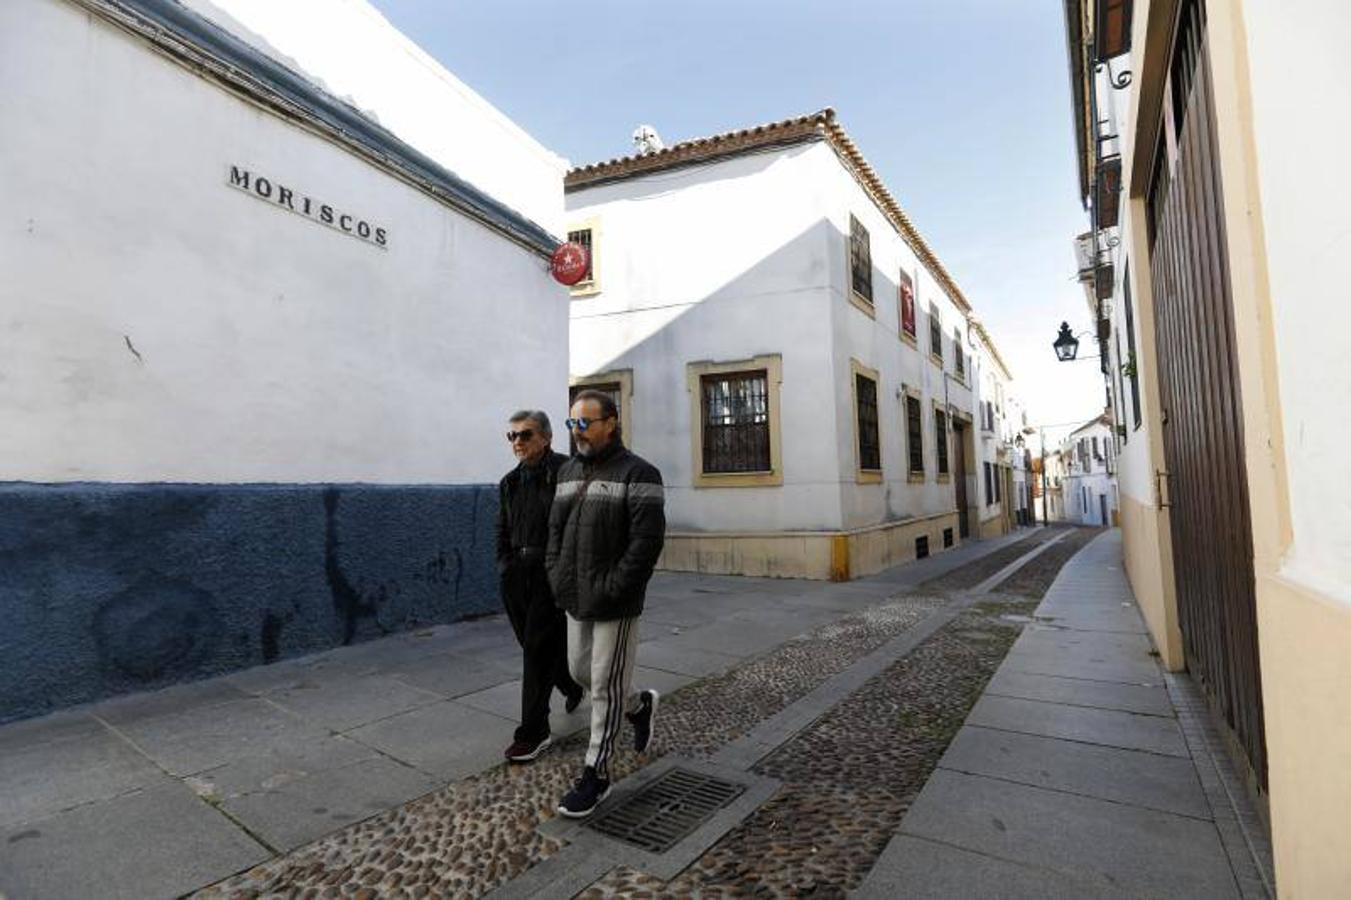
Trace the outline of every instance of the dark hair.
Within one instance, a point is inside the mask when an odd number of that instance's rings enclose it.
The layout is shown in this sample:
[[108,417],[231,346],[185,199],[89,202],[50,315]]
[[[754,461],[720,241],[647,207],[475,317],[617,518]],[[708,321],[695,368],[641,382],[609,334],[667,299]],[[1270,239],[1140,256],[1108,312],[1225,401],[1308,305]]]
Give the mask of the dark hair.
[[508,420],[509,424],[520,421],[532,421],[542,434],[546,436],[552,436],[551,423],[546,413],[541,410],[522,409],[512,414]]
[[607,418],[618,417],[618,407],[609,393],[594,389],[584,389],[576,394],[573,398],[573,404],[582,401],[596,401],[600,407],[602,416]]

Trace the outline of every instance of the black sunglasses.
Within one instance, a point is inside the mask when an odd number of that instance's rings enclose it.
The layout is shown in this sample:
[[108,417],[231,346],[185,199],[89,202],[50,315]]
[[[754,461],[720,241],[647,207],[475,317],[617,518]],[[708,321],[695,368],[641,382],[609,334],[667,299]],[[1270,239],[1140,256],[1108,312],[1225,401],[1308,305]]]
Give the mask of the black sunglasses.
[[585,417],[573,418],[569,418],[565,420],[565,426],[570,430],[575,430],[579,432],[586,432],[591,424],[613,418],[612,416],[603,416],[597,419],[593,419]]
[[534,437],[535,433],[533,429],[525,429],[518,431],[508,431],[506,435],[510,443],[515,443],[518,439],[528,441]]

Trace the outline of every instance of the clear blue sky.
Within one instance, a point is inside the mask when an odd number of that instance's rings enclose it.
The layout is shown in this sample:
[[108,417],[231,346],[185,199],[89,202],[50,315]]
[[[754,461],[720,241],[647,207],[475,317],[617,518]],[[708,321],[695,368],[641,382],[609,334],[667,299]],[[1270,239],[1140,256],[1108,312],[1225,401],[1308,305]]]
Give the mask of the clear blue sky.
[[[1090,419],[1105,401],[1096,362],[1057,364],[1050,346],[1062,318],[1083,330],[1091,320],[1075,280],[1071,238],[1088,227],[1077,193],[1061,0],[821,0],[686,0],[660,3],[625,0],[594,2],[372,0],[393,24],[547,146],[577,164],[631,153],[631,131],[640,123],[653,124],[668,143],[831,107],[941,258],[991,331],[1037,421],[1048,423]],[[1094,354],[1092,339],[1085,335],[1082,354]]]

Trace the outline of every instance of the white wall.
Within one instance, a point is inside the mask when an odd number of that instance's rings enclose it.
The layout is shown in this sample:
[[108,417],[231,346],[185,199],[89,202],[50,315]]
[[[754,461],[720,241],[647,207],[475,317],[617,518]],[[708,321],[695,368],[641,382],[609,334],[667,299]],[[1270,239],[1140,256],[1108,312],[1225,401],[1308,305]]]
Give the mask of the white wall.
[[[1262,221],[1265,234],[1272,311],[1275,318],[1280,394],[1294,542],[1283,565],[1283,575],[1345,603],[1351,603],[1351,479],[1346,477],[1347,411],[1351,391],[1351,366],[1347,365],[1346,338],[1351,318],[1345,295],[1345,262],[1351,254],[1351,235],[1344,213],[1350,198],[1340,149],[1351,143],[1351,104],[1334,99],[1345,79],[1341,49],[1351,29],[1351,6],[1337,0],[1305,0],[1277,3],[1270,0],[1250,0],[1245,7]],[[1327,85],[1330,94],[1309,93],[1313,84]]]
[[[254,108],[63,1],[10,0],[0,10],[0,193],[5,199],[0,236],[0,386],[0,480],[485,482],[511,465],[500,422],[507,408],[535,404],[561,416],[566,399],[567,294],[548,278],[546,262],[333,146]],[[385,250],[228,187],[230,165],[244,166],[388,228]]]
[[562,197],[560,187],[567,161],[548,150],[398,31],[366,0],[184,0],[186,4],[370,115],[386,128],[451,171],[556,234],[561,232]]
[[[815,184],[817,145],[808,145],[629,179],[568,194],[569,221],[597,220],[595,255],[600,294],[572,300],[571,373],[581,376],[619,368],[632,369],[634,398],[625,428],[628,444],[660,468],[667,486],[667,516],[671,528],[731,531],[828,530],[839,528],[839,489],[832,426],[836,393],[831,377],[828,278],[829,229]],[[741,360],[764,354],[782,354],[783,487],[692,488],[691,418],[685,366],[692,362]]]
[[[832,369],[839,383],[835,408],[836,446],[846,527],[861,527],[879,522],[949,512],[955,509],[954,485],[937,480],[935,401],[971,414],[973,401],[971,365],[965,383],[955,380],[954,328],[960,328],[966,345],[968,328],[966,318],[827,145],[822,145],[818,153],[819,178],[829,194],[830,220],[835,233],[828,247],[832,319],[835,336]],[[879,419],[884,485],[855,483],[856,453],[850,358],[879,371]],[[851,214],[869,230],[875,317],[870,317],[850,302],[851,282],[848,249]],[[904,401],[899,393],[904,385],[921,390],[925,472],[923,482],[911,483],[908,478],[908,451]],[[899,272],[904,270],[911,276],[915,294],[917,350],[900,339]],[[939,309],[943,338],[943,367],[930,360],[929,305],[932,301]],[[950,474],[956,461],[951,428],[948,437]],[[979,463],[968,457],[968,479]],[[978,500],[968,488],[968,502],[974,511]]]

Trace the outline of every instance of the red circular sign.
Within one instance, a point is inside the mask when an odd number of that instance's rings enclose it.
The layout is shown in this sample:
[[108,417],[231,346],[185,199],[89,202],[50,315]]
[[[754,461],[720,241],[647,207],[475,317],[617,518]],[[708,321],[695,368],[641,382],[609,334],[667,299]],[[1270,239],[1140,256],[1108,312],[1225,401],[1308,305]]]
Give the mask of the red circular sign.
[[589,268],[589,253],[587,248],[577,243],[569,243],[561,244],[554,252],[551,259],[551,273],[556,280],[565,285],[574,285],[583,280]]

